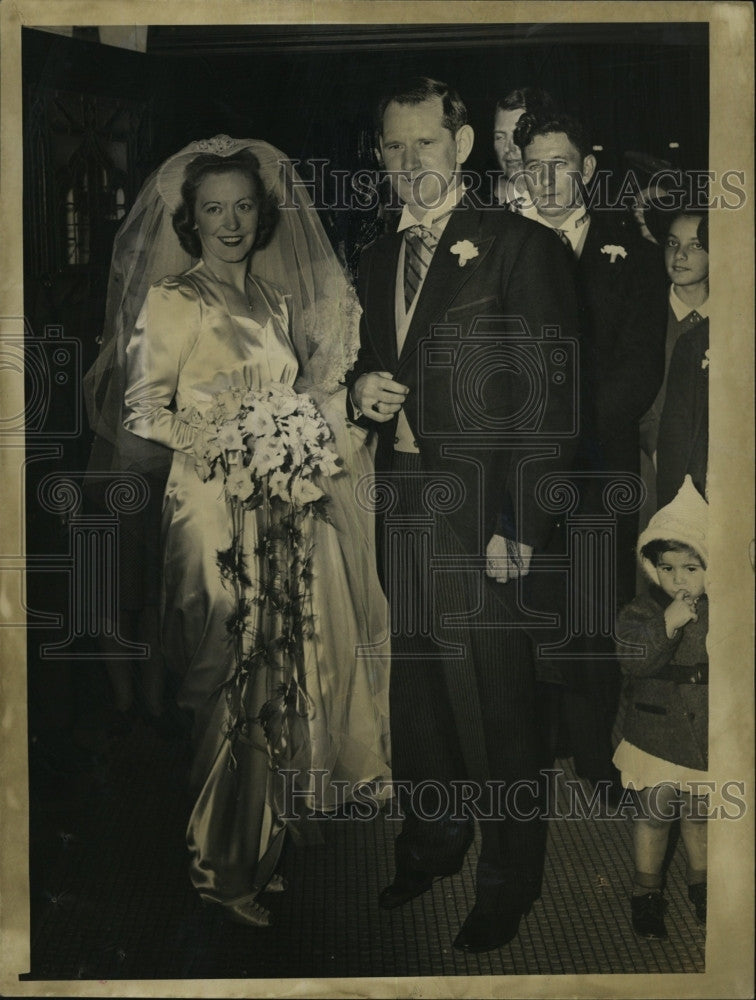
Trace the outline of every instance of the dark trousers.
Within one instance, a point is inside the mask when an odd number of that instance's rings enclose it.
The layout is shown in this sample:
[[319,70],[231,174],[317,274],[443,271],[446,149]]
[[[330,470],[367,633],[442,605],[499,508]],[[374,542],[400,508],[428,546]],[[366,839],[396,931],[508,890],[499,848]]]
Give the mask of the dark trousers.
[[[536,721],[534,668],[531,643],[523,629],[506,625],[507,611],[500,598],[501,585],[488,580],[480,566],[472,569],[443,516],[435,516],[430,533],[422,488],[434,479],[422,470],[418,456],[397,454],[390,479],[397,501],[381,527],[384,577],[392,615],[392,665],[390,693],[393,774],[405,820],[395,848],[397,868],[443,875],[458,871],[474,835],[474,818],[480,822],[483,843],[477,873],[477,902],[493,910],[520,901],[527,904],[539,895],[545,850],[546,822],[540,813],[545,789],[537,767],[543,753]],[[471,622],[450,623],[447,617],[473,611]],[[453,559],[453,568],[439,573],[431,570]]]

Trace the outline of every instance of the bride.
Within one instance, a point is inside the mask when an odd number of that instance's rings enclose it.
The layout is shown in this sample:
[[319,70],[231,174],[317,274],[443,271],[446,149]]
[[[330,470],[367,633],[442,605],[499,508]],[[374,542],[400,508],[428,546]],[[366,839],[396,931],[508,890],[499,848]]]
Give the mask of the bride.
[[[108,310],[114,321],[90,380],[90,392],[105,411],[119,405],[104,383],[121,384],[111,372],[126,367],[121,426],[129,433],[171,449],[172,459],[162,511],[162,641],[167,664],[182,676],[178,702],[193,714],[194,759],[190,781],[197,797],[187,829],[191,879],[205,901],[220,906],[229,918],[254,926],[269,926],[272,917],[259,898],[264,891],[282,891],[286,884],[276,870],[291,811],[290,793],[316,811],[336,809],[344,799],[343,788],[379,787],[389,779],[387,613],[375,568],[373,521],[363,498],[372,466],[361,429],[347,424],[341,380],[357,354],[359,305],[287,157],[263,142],[219,137],[192,144],[168,160],[145,184],[115,241]],[[242,537],[245,572],[236,577],[246,615],[242,653],[248,657],[250,636],[280,639],[264,611],[267,588],[261,506],[242,505],[235,521],[223,478],[208,467],[207,440],[199,427],[224,395],[270,388],[289,394],[307,393],[329,425],[340,469],[317,483],[328,496],[327,518],[304,517],[302,532],[309,556],[306,588],[311,627],[300,632],[295,658],[300,665],[293,686],[282,685],[280,657],[244,675],[228,631],[235,607],[233,590],[219,568],[219,556]]]

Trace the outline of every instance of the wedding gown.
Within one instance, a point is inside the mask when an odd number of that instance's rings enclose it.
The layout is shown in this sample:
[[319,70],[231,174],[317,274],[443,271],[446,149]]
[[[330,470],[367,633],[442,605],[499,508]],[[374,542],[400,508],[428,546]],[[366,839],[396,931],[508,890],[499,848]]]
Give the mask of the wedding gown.
[[[192,450],[196,430],[177,415],[185,407],[209,408],[213,395],[230,387],[259,388],[272,380],[294,386],[299,366],[290,341],[285,295],[259,278],[248,277],[249,313],[231,312],[221,285],[201,261],[182,276],[164,278],[150,289],[128,348],[124,423],[129,431],[174,449],[163,505],[163,641],[167,663],[183,677],[178,702],[193,713],[195,754],[190,781],[197,797],[187,831],[193,882],[205,899],[223,902],[256,892],[266,884],[278,859],[287,822],[282,817],[281,791],[261,726],[253,726],[247,741],[228,739],[228,708],[223,686],[234,673],[234,656],[224,624],[233,606],[233,593],[222,585],[216,557],[231,544],[231,520],[221,479],[200,480]],[[354,784],[389,779],[388,704],[388,656],[385,602],[375,572],[371,517],[355,499],[355,484],[372,469],[360,429],[345,423],[343,392],[316,399],[333,432],[345,469],[321,484],[329,495],[329,523],[309,517],[306,522],[313,553],[311,590],[315,635],[305,643],[306,753],[297,758],[296,787],[311,794],[305,805],[321,811],[337,807]],[[262,670],[249,694],[248,715],[254,718],[271,695],[271,678]],[[254,567],[258,511],[245,513],[244,546],[249,567]]]

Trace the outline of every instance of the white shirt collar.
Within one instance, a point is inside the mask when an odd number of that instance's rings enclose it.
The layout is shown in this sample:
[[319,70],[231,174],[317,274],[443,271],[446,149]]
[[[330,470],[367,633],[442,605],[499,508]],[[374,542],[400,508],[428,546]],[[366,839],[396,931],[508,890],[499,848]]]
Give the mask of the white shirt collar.
[[[408,205],[404,205],[397,229],[398,233],[414,225],[421,225],[430,229],[435,221],[448,213],[458,205],[465,193],[466,188],[463,183],[458,183],[449,190],[443,202],[439,205],[429,209],[421,219],[417,219],[410,210]],[[446,223],[447,219],[443,221],[442,228]]]
[[591,219],[584,205],[578,206],[560,225],[554,225],[546,218],[539,214],[537,208],[531,204],[521,209],[521,214],[547,227],[556,230],[564,231],[575,253],[579,255],[582,241],[587,230],[587,224]]
[[708,298],[702,305],[693,307],[682,301],[675,291],[672,284],[669,293],[669,302],[677,321],[681,322],[694,311],[702,318],[708,318]]
[[573,232],[580,232],[582,227],[588,220],[588,213],[584,206],[580,205],[564,221],[557,226],[552,227],[564,231],[572,243]]

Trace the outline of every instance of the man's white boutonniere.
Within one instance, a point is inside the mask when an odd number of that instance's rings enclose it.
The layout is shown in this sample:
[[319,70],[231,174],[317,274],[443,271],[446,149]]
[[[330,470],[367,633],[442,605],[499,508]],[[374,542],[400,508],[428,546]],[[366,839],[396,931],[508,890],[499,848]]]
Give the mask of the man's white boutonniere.
[[451,253],[459,256],[459,267],[466,266],[467,261],[473,259],[478,256],[479,252],[477,247],[473,243],[468,240],[458,242],[451,246],[450,251]]
[[701,362],[701,366],[702,370],[706,371],[709,367],[709,349],[707,349],[703,358]]
[[618,256],[624,259],[627,255],[627,251],[623,246],[615,245],[609,245],[607,244],[601,248],[601,253],[610,255],[610,264],[614,264]]

